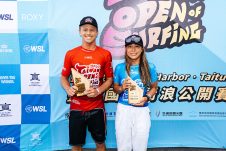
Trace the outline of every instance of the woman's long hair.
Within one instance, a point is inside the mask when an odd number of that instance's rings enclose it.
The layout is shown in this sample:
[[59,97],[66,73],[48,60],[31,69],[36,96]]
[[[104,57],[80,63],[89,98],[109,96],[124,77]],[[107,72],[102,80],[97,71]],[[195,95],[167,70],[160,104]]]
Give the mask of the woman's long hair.
[[[148,63],[145,52],[144,53],[144,48],[142,48],[142,51],[140,56],[139,69],[140,78],[141,78],[143,84],[148,87],[150,86],[150,80],[151,78],[150,71]],[[127,56],[127,49],[125,52],[126,69],[128,75],[130,76],[130,68],[132,60]]]

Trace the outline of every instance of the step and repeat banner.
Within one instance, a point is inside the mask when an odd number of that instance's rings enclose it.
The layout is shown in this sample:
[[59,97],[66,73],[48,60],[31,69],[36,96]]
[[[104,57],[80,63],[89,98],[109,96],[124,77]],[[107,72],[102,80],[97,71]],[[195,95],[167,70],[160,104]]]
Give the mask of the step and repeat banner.
[[[193,147],[226,148],[226,67],[226,32],[225,28],[226,0],[135,0],[105,0],[99,1],[85,0],[0,0],[0,150],[8,151],[25,150],[35,150],[42,151],[66,149],[71,148],[68,144],[68,118],[69,106],[66,102],[66,94],[60,84],[60,78],[65,52],[81,44],[81,38],[79,34],[79,22],[85,16],[93,16],[97,20],[99,28],[97,43],[110,51],[113,57],[113,67],[124,61],[124,38],[133,33],[141,35],[143,39],[148,60],[156,65],[158,72],[159,87],[157,92],[149,104],[152,122],[148,147]],[[105,97],[105,101],[107,120],[107,137],[106,144],[108,148],[116,148],[115,129],[114,124],[117,102],[117,97],[110,88]],[[96,145],[88,133],[85,147],[92,148]]]

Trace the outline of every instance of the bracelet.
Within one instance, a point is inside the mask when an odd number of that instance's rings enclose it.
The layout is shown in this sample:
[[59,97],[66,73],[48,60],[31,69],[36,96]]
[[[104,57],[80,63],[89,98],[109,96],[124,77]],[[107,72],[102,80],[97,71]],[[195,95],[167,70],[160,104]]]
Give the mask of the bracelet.
[[96,88],[96,90],[98,93],[99,96],[100,92],[98,88]]

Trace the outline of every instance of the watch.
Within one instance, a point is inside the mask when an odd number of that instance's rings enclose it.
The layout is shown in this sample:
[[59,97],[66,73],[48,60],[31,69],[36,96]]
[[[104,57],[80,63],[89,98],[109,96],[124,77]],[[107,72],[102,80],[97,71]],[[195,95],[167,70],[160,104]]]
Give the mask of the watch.
[[145,96],[147,97],[147,101],[150,101],[152,97],[153,96],[151,96],[147,94]]

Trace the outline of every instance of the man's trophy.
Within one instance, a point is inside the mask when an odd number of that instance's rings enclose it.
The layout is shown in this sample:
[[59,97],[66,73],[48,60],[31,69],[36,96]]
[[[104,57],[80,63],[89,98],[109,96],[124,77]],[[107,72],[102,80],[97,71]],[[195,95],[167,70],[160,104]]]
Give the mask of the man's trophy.
[[86,90],[90,88],[91,84],[90,80],[88,79],[78,72],[73,68],[71,68],[72,76],[74,84],[77,88],[76,93],[77,96],[81,96],[86,95],[85,92]]
[[143,96],[143,89],[138,86],[137,83],[130,78],[131,84],[130,88],[128,90],[128,100],[129,104],[134,104],[139,103]]

